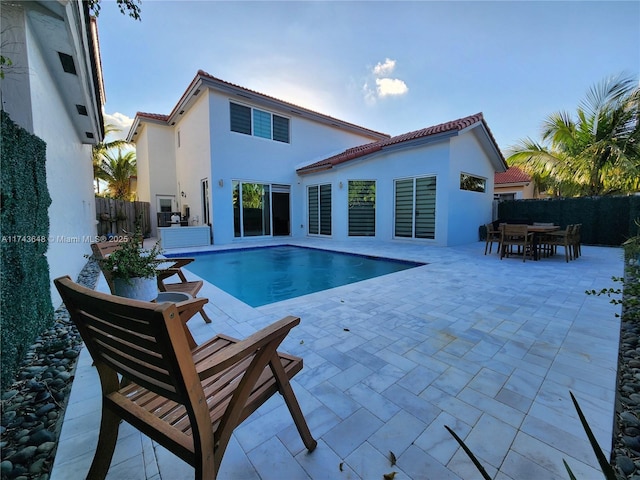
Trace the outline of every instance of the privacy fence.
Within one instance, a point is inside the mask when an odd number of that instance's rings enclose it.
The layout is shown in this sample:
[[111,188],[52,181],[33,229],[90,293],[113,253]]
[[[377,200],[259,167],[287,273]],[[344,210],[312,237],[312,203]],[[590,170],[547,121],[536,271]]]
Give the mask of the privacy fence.
[[98,236],[111,235],[122,235],[128,232],[130,233],[135,231],[136,223],[140,222],[143,235],[147,236],[151,232],[150,219],[150,204],[147,202],[131,202],[100,197],[95,197],[96,206],[97,232]]
[[1,191],[0,226],[1,231],[0,304],[1,317],[0,328],[0,345],[2,356],[0,375],[3,389],[12,381],[27,348],[40,333],[53,323],[53,311],[50,292],[48,263],[45,256],[49,231],[48,207],[52,203],[47,186],[45,165],[46,155],[46,145],[44,141],[15,124],[3,110],[1,116],[1,140],[0,163]]
[[563,227],[569,224],[582,224],[581,233],[581,241],[586,244],[612,246],[619,246],[627,239],[638,234],[638,228],[634,221],[640,218],[640,195],[614,196],[544,199],[503,201],[498,204],[498,218],[500,222],[517,223],[552,222]]

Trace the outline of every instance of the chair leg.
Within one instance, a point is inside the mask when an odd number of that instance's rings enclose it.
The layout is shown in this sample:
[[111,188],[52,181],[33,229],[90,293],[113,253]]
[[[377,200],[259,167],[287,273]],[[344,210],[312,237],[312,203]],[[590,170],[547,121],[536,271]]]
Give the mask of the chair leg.
[[276,360],[270,362],[270,366],[278,385],[280,391],[291,414],[305,447],[311,452],[316,448],[317,442],[313,437],[298,403],[297,399],[279,359],[276,354]]
[[207,323],[212,323],[211,319],[208,316],[205,312],[204,307],[200,310],[200,313],[203,318],[206,324]]
[[120,422],[120,418],[112,412],[103,408],[97,448],[88,474],[87,475],[87,480],[103,480],[106,476],[109,469],[115,448],[118,435],[118,430]]

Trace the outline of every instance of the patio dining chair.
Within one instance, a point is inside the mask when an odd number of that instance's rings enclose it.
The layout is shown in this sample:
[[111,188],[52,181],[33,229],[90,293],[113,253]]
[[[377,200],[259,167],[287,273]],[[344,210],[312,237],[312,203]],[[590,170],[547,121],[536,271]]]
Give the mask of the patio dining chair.
[[527,255],[529,255],[533,260],[533,233],[529,232],[527,224],[503,224],[501,228],[500,255],[500,259],[507,257],[513,252],[512,248],[515,246],[518,252],[522,252],[522,258],[524,263]]
[[96,366],[101,383],[102,407],[98,443],[87,479],[104,479],[109,469],[117,440],[120,421],[125,421],[195,468],[195,479],[215,479],[219,471],[223,456],[235,428],[277,392],[282,395],[305,447],[311,452],[318,442],[312,437],[289,380],[303,368],[302,358],[278,352],[277,348],[300,319],[290,316],[273,323],[243,340],[219,334],[197,347],[191,349],[177,307],[171,303],[151,303],[104,294],[76,284],[68,276],[55,279],[54,283]]
[[492,223],[485,224],[486,232],[486,237],[485,250],[484,254],[487,255],[487,251],[490,255],[491,254],[493,242],[498,245],[498,253],[500,248],[499,246],[500,244],[501,234],[500,230],[495,229]]
[[567,263],[575,258],[574,253],[574,239],[575,225],[567,225],[567,227],[563,230],[550,232],[543,237],[544,244],[550,247],[552,253],[556,253],[557,249],[559,246],[564,248],[565,260]]

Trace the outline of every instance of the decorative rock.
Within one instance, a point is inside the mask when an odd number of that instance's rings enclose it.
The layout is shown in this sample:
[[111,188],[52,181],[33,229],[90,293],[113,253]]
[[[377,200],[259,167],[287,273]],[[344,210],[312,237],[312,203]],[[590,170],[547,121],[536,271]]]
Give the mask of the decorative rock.
[[52,403],[48,403],[36,410],[35,414],[39,417],[45,415],[50,411],[56,407],[56,405]]
[[5,460],[0,463],[0,472],[3,477],[7,476],[13,470],[13,466],[12,462],[8,460]]
[[49,441],[41,444],[37,447],[37,453],[49,452],[54,449],[56,445],[56,441]]
[[632,474],[635,470],[635,465],[633,461],[626,456],[622,455],[616,458],[616,466],[626,475]]
[[13,463],[20,463],[20,464],[24,463],[35,455],[37,448],[36,446],[27,446],[13,455],[10,459]]
[[39,445],[43,443],[53,441],[56,437],[54,433],[46,429],[42,429],[31,435],[30,440],[30,445]]

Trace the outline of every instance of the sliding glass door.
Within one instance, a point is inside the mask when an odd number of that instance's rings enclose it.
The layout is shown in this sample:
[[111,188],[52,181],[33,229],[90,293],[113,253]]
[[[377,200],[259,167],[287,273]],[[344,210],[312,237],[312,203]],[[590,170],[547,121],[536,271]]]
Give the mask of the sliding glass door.
[[395,226],[394,233],[396,237],[435,239],[436,190],[436,176],[397,180],[395,184]]

